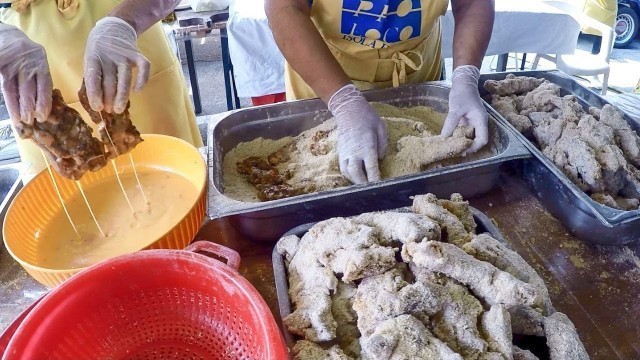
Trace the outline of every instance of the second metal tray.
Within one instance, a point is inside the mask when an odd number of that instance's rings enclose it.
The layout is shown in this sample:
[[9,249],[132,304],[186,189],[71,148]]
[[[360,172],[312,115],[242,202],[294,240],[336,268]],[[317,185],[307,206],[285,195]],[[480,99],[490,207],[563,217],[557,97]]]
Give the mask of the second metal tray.
[[[280,325],[284,334],[285,340],[290,348],[295,344],[294,335],[288,332],[281,321],[292,312],[291,302],[289,297],[287,272],[283,256],[278,253],[277,248],[274,248],[272,255],[273,268],[280,315]],[[499,230],[485,214],[471,206],[471,208],[477,227],[476,233],[489,233],[493,237],[501,242],[506,243]],[[316,223],[312,223],[299,226],[287,232],[282,236],[295,235],[301,237],[305,235]],[[399,211],[408,211],[406,207]]]
[[[570,180],[530,141],[505,120],[498,112],[491,108],[490,113],[513,132],[518,139],[528,147],[534,157],[522,162],[522,175],[535,192],[550,213],[556,217],[578,238],[584,241],[601,245],[621,245],[630,243],[640,240],[640,210],[628,211],[617,210],[603,205],[593,200]],[[526,71],[512,73],[518,76],[527,76],[546,79],[560,86],[562,90],[561,95],[575,95],[585,108],[591,106],[601,108],[608,103],[603,98],[560,71]],[[499,73],[481,74],[479,84],[480,94],[484,97],[488,95],[482,84],[487,80],[503,80],[510,72]],[[625,115],[625,119],[633,130],[640,133],[640,124],[635,123],[632,119]]]
[[[497,182],[501,165],[507,161],[530,157],[529,150],[501,123],[492,118],[489,123],[498,135],[498,154],[492,157],[415,174],[363,185],[352,186],[273,201],[254,203],[237,201],[224,195],[222,164],[225,154],[239,144],[259,137],[278,139],[288,136],[296,136],[329,118],[330,114],[321,100],[313,99],[265,106],[230,112],[211,117],[208,132],[210,179],[208,215],[213,219],[228,218],[236,229],[249,238],[264,241],[275,241],[288,230],[299,225],[338,216],[350,216],[364,212],[377,211],[410,205],[409,196],[429,192],[443,198],[457,191],[467,198],[488,192]],[[449,87],[437,82],[364,92],[369,101],[388,103],[400,107],[427,105],[441,112],[447,112]]]

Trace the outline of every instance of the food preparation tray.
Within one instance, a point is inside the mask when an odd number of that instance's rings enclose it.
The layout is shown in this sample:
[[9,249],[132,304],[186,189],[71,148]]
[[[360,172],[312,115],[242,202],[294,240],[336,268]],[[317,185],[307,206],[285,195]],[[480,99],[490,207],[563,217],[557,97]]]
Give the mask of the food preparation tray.
[[[513,132],[517,138],[529,148],[533,157],[522,162],[521,172],[523,176],[549,212],[559,219],[577,238],[592,243],[603,245],[621,245],[631,243],[640,239],[640,210],[628,211],[617,210],[603,205],[593,200],[562,173],[535,145],[513,127],[495,110],[491,109],[489,113]],[[581,85],[571,77],[557,70],[551,71],[526,71],[513,73],[519,76],[527,76],[546,79],[560,86],[562,95],[575,95],[585,107],[591,106],[600,108],[609,103],[596,93]],[[483,97],[490,95],[483,87],[485,80],[503,80],[510,72],[498,73],[482,74],[479,83],[480,92]],[[625,119],[633,130],[640,133],[640,125],[625,114]]]
[[[274,248],[272,255],[273,268],[280,315],[280,323],[287,345],[291,348],[295,343],[294,335],[288,332],[282,321],[287,316],[292,312],[291,304],[288,291],[288,282],[287,271],[285,266],[284,257],[278,253],[277,248]],[[475,221],[477,225],[476,233],[488,233],[497,240],[506,243],[499,230],[485,214],[470,206]],[[295,235],[300,237],[304,236],[315,223],[301,225],[287,232],[282,236]],[[403,208],[395,211],[410,212],[409,208]]]
[[[428,192],[444,198],[455,192],[459,192],[465,197],[472,197],[489,191],[496,184],[502,163],[512,160],[530,157],[528,149],[500,122],[490,118],[491,128],[495,130],[499,139],[497,148],[498,154],[489,158],[368,184],[347,187],[268,202],[254,203],[238,201],[225,196],[223,186],[223,172],[222,167],[224,156],[239,143],[250,141],[259,137],[274,139],[297,135],[320,124],[331,116],[323,102],[319,98],[233,111],[213,116],[210,120],[208,132],[210,179],[208,213],[211,219],[228,218],[236,229],[253,240],[274,241],[288,230],[298,225],[338,216],[348,216],[366,212],[397,208],[410,205],[410,196]],[[449,87],[439,81],[390,89],[368,91],[364,94],[369,101],[381,102],[403,107],[426,105],[440,112],[447,112]]]

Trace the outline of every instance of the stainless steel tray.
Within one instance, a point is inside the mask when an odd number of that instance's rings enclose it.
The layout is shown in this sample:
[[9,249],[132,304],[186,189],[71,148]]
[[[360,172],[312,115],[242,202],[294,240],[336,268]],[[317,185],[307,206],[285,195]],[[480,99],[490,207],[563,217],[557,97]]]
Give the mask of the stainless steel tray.
[[[288,278],[283,256],[279,254],[275,246],[272,255],[272,259],[276,289],[280,314],[280,325],[287,343],[290,348],[295,344],[295,340],[294,335],[288,332],[282,321],[287,316],[292,312],[291,304],[288,291]],[[477,227],[476,233],[488,233],[501,242],[506,243],[499,230],[485,214],[471,206],[471,208]],[[295,235],[301,238],[316,223],[311,223],[296,227],[282,236]],[[399,210],[405,212],[410,211],[407,207]]]
[[[226,153],[239,143],[250,141],[260,136],[271,139],[278,139],[288,136],[296,136],[329,118],[330,114],[321,100],[314,99],[252,108],[229,112],[214,116],[210,119],[208,132],[210,179],[208,215],[213,219],[227,217],[242,234],[254,240],[274,241],[288,230],[298,225],[338,216],[348,216],[364,212],[383,210],[410,205],[412,195],[429,192],[441,197],[446,197],[457,191],[467,198],[487,192],[496,184],[501,165],[506,161],[530,157],[529,152],[503,124],[494,119],[490,120],[491,127],[496,130],[499,138],[498,155],[485,159],[368,184],[353,186],[262,203],[251,203],[236,201],[224,195],[222,184],[222,161]],[[427,105],[445,113],[448,107],[448,87],[440,82],[364,92],[368,100],[387,103],[402,107]]]
[[[517,138],[529,148],[534,157],[522,162],[522,175],[533,189],[550,213],[560,220],[576,237],[584,241],[602,245],[621,245],[630,243],[640,239],[640,210],[628,211],[617,210],[603,205],[596,202],[575,185],[530,141],[513,127],[495,110],[491,108],[490,113],[513,132]],[[560,86],[562,90],[561,96],[570,94],[576,96],[585,107],[592,106],[600,108],[609,103],[597,94],[580,84],[569,76],[557,70],[551,71],[526,71],[513,73],[517,75],[544,78]],[[510,72],[482,74],[479,83],[480,92],[483,97],[489,95],[482,85],[487,80],[503,80]],[[640,132],[640,125],[625,115],[625,119],[635,132]]]

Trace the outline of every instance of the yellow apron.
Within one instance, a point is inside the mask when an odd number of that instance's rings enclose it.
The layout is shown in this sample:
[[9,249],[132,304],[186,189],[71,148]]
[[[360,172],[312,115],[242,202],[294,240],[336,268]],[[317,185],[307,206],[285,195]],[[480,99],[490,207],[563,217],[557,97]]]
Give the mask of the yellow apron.
[[[77,91],[80,89],[83,77],[83,60],[86,43],[89,33],[97,21],[107,15],[122,0],[50,0],[36,0],[18,13],[14,8],[4,9],[0,12],[0,21],[20,28],[31,40],[42,45],[46,50],[54,88],[60,89],[66,102],[81,113],[87,123],[96,127],[78,101]],[[132,120],[141,133],[153,133],[169,135],[181,138],[198,147],[203,146],[184,79],[181,66],[172,52],[160,23],[157,23],[138,38],[138,46],[151,64],[149,81],[142,91],[131,95],[131,104],[130,111]],[[27,168],[24,175],[27,181],[40,171],[45,168],[44,160],[39,149],[32,141],[17,140],[21,157]]]
[[[615,25],[618,7],[617,0],[585,0],[583,11],[586,15],[602,23],[613,28]],[[582,32],[593,35],[601,36],[600,32],[588,26],[582,27]]]
[[[333,54],[353,83],[362,90],[378,88],[396,87],[406,83],[416,83],[439,79],[441,72],[441,37],[440,18],[447,10],[449,0],[311,0],[311,18]],[[285,67],[286,90],[288,100],[316,97],[315,93],[287,63]]]

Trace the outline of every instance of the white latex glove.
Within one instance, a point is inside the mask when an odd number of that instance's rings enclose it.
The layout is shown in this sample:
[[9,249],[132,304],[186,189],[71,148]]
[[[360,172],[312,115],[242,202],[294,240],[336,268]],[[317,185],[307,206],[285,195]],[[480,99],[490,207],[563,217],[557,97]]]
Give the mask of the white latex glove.
[[45,49],[40,45],[32,41],[18,28],[4,24],[0,24],[0,74],[2,78],[2,90],[9,114],[14,122],[21,121],[28,124],[33,124],[35,118],[40,122],[46,121],[51,111],[53,87],[48,65]]
[[466,153],[474,153],[488,143],[488,115],[482,102],[478,89],[478,81],[480,72],[477,67],[470,65],[458,66],[453,72],[452,77],[452,85],[449,97],[449,111],[442,130],[441,135],[445,137],[451,136],[458,125],[471,125],[475,130],[475,138],[473,143]]
[[387,130],[386,125],[357,88],[350,83],[337,91],[330,99],[328,103],[329,109],[337,120],[339,164],[341,173],[353,183],[358,184],[380,180],[380,174],[378,160],[383,158],[386,152],[387,144]]
[[88,37],[84,61],[84,77],[90,106],[93,110],[120,113],[124,111],[129,98],[132,80],[132,69],[135,65],[138,70],[134,91],[140,91],[148,81],[149,76],[150,64],[137,47],[137,35],[133,27],[125,21],[116,17],[106,17],[97,22]]

